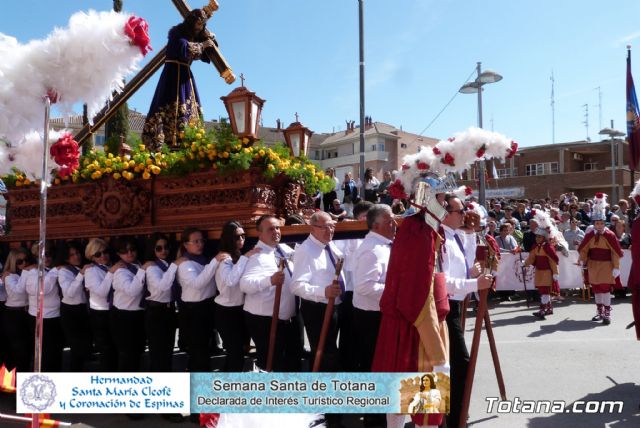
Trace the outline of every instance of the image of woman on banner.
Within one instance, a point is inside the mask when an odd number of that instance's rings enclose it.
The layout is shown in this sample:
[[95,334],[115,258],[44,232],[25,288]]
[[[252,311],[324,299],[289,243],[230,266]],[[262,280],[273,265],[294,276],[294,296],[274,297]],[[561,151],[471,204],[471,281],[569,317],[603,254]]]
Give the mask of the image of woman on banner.
[[[412,401],[408,407],[408,413],[412,414],[421,413],[438,413],[439,411],[442,398],[440,391],[436,388],[436,379],[435,374],[429,373],[422,376],[420,384],[420,391],[416,393]],[[428,388],[424,385],[428,382]]]
[[174,26],[169,32],[165,63],[142,131],[142,141],[150,151],[159,150],[164,143],[175,149],[180,144],[180,131],[188,124],[202,120],[201,104],[195,82],[190,67],[191,63],[195,60],[210,62],[209,58],[204,54],[206,49],[214,46],[215,41],[205,29],[206,21],[209,17],[201,8],[190,11],[181,24]]

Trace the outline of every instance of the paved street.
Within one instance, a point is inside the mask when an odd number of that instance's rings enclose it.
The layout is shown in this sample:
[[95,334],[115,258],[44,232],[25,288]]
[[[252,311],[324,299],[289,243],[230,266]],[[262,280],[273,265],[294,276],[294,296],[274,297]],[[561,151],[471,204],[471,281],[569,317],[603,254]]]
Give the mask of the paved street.
[[[490,310],[509,400],[564,400],[569,404],[577,400],[621,400],[624,404],[623,412],[619,414],[519,413],[500,413],[495,409],[488,413],[486,397],[499,397],[497,384],[485,332],[483,331],[470,411],[470,426],[477,428],[527,427],[534,428],[559,427],[610,427],[623,428],[640,426],[640,385],[640,343],[635,340],[634,329],[624,329],[632,319],[629,296],[625,299],[613,299],[613,323],[608,327],[590,320],[594,313],[595,304],[582,302],[579,296],[568,296],[562,303],[554,302],[555,314],[544,321],[538,321],[531,315],[535,307],[527,308],[524,300],[490,304]],[[122,415],[68,415],[59,417],[62,421],[83,422],[94,427],[106,427],[121,426],[145,428],[149,427],[196,426],[188,422],[178,425],[165,421],[155,414],[134,422]],[[354,428],[363,426],[356,415],[344,418],[345,427]],[[10,412],[14,398],[3,396],[0,405],[2,412]],[[474,318],[467,321],[467,344],[471,346]]]

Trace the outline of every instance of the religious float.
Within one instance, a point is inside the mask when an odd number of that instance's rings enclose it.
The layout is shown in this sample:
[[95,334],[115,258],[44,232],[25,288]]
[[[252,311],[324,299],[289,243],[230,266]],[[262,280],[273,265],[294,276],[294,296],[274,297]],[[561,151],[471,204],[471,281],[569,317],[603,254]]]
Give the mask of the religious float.
[[[45,71],[33,87],[31,98],[4,123],[1,138],[8,143],[0,148],[0,175],[8,188],[6,233],[0,239],[15,245],[38,240],[41,208],[46,205],[46,239],[88,238],[96,236],[143,235],[158,231],[175,233],[192,224],[208,232],[211,238],[216,238],[223,223],[230,219],[240,220],[251,233],[253,222],[264,213],[284,218],[292,214],[309,215],[314,211],[311,195],[333,188],[334,182],[306,157],[311,132],[297,120],[283,131],[286,144],[267,147],[257,139],[261,111],[264,101],[242,84],[222,99],[229,114],[229,123],[222,122],[213,129],[204,129],[197,92],[186,60],[200,59],[213,64],[222,78],[231,85],[236,79],[218,48],[215,37],[203,27],[202,32],[207,47],[194,58],[176,58],[171,31],[168,45],[160,50],[101,110],[96,109],[118,86],[123,77],[151,50],[144,20],[123,14],[90,12],[77,14],[70,19],[69,37],[52,37],[40,43],[52,43],[60,52],[73,51],[76,44],[73,39],[99,19],[112,21],[112,28],[124,23],[124,32],[111,42],[120,44],[119,65],[103,73],[102,80],[92,77],[89,83],[82,76],[59,83],[49,77],[68,70],[53,70],[45,64]],[[153,106],[157,113],[148,117],[143,139],[150,147],[140,143],[114,154],[95,149],[80,157],[80,146],[122,106],[131,95],[163,65],[164,69],[155,94],[167,99],[167,105]],[[42,97],[45,93],[50,103],[62,103],[63,110],[75,101],[89,99],[91,121],[75,135],[45,130],[51,142],[47,161],[54,164],[44,174],[51,181],[44,193],[40,184],[43,140],[46,136],[36,127],[42,123]],[[211,0],[204,8],[191,11],[183,1],[172,0],[187,22],[196,12],[204,23],[218,8],[217,1]],[[103,56],[113,57],[112,47],[104,52],[89,51],[95,63]],[[176,79],[188,89],[179,94],[166,89],[175,86]],[[101,85],[107,89],[78,91],[75,86]],[[22,62],[33,60],[26,44]],[[176,76],[172,66],[188,72]],[[166,111],[175,107],[176,115],[170,116]],[[153,120],[166,121],[157,125]],[[84,62],[91,68],[91,60]],[[60,64],[67,58],[58,58]]]

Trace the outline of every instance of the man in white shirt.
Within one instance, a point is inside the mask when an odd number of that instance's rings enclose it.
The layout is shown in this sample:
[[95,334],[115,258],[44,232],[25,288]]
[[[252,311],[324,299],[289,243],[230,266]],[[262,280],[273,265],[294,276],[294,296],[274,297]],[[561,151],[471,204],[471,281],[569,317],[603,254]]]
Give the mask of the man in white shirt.
[[[279,220],[271,215],[263,215],[256,221],[259,242],[255,245],[262,250],[250,257],[240,280],[240,289],[246,294],[243,307],[250,334],[256,346],[258,366],[264,370],[266,366],[276,289],[276,285],[282,286],[273,364],[273,371],[299,371],[302,348],[298,332],[295,307],[295,297],[291,290],[292,261],[293,251],[289,246],[279,244],[281,236]],[[279,271],[279,265],[281,259],[285,259],[285,270]]]
[[447,427],[457,427],[461,408],[465,382],[469,360],[469,356],[464,337],[464,332],[461,326],[461,314],[462,302],[468,293],[489,288],[491,284],[491,275],[481,275],[481,269],[479,265],[470,266],[466,259],[462,241],[457,231],[464,223],[464,206],[461,200],[454,195],[448,193],[445,199],[448,214],[442,222],[445,238],[441,251],[442,259],[442,268],[446,275],[446,284],[449,297],[450,312],[447,316],[447,324],[449,332],[450,349],[451,381],[450,411],[447,421]]
[[344,277],[341,272],[339,279],[340,286],[334,286],[335,266],[339,258],[343,258],[343,254],[332,241],[335,228],[335,223],[326,212],[316,212],[310,217],[311,234],[296,250],[294,258],[294,265],[292,287],[293,293],[301,298],[301,309],[307,334],[311,347],[312,357],[315,357],[325,312],[329,298],[335,298],[335,304],[326,339],[320,371],[340,371],[340,360],[336,343],[338,332],[338,313],[337,308],[341,302],[341,296],[344,292]]
[[356,357],[356,371],[363,372],[370,372],[376,344],[381,316],[379,304],[384,288],[391,247],[395,234],[397,225],[394,219],[390,206],[383,204],[376,204],[367,212],[367,223],[369,231],[354,255],[355,265],[353,305],[353,326],[355,346],[358,351]]

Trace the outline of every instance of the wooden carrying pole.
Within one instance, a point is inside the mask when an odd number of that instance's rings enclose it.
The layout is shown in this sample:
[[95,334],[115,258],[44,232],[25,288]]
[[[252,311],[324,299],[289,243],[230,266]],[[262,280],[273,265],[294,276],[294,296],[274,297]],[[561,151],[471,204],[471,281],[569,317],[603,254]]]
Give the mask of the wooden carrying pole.
[[[323,352],[330,323],[332,316],[335,303],[335,297],[330,297],[326,307],[322,326],[312,370],[314,372],[318,372],[320,368]],[[339,287],[339,280],[344,259],[340,258],[336,261],[335,274],[331,287]]]
[[[279,316],[282,288],[282,284],[277,284],[276,286],[271,324],[270,329],[270,335],[268,352],[266,366],[266,371],[271,372],[273,367],[273,360],[275,348],[277,331]],[[285,259],[281,258],[279,261],[279,272],[283,272],[285,268]]]

